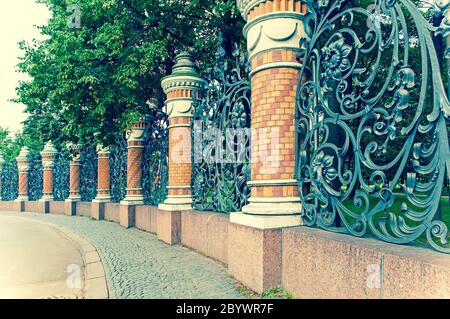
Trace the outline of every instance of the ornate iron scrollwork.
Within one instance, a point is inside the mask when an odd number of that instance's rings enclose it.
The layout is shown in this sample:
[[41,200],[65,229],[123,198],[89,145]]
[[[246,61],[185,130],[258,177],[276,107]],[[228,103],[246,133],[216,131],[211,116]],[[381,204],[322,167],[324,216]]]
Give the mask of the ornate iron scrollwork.
[[55,201],[65,201],[69,197],[70,179],[69,155],[66,149],[67,148],[63,148],[58,150],[55,160],[53,168],[53,193]]
[[86,202],[91,201],[96,198],[97,192],[97,181],[98,177],[97,172],[98,166],[96,146],[92,145],[87,145],[82,147],[80,154],[80,160],[81,164],[80,173],[80,192],[81,200]]
[[438,251],[450,253],[448,228],[440,214],[440,205],[446,171],[450,171],[449,129],[450,103],[446,94],[437,52],[433,44],[433,37],[436,32],[449,32],[449,25],[444,23],[440,28],[432,27],[412,0],[372,0],[377,12],[355,5],[355,1],[341,0],[309,1],[307,14],[304,20],[306,32],[309,38],[302,41],[299,59],[304,63],[300,75],[296,109],[297,145],[298,154],[296,171],[303,208],[303,217],[306,225],[361,236],[372,234],[381,240],[405,245],[418,239],[427,242]]
[[167,196],[168,172],[168,124],[167,115],[162,112],[148,114],[146,121],[146,129],[144,133],[145,139],[145,145],[143,157],[143,175],[142,184],[145,204],[150,205],[157,205],[163,202]]
[[227,58],[223,45],[223,40],[220,36],[216,57],[217,61],[215,67],[208,70],[208,85],[205,90],[202,100],[197,102],[195,106],[192,129],[193,139],[193,165],[192,186],[193,208],[200,210],[208,210],[227,213],[240,211],[242,207],[247,203],[250,192],[247,181],[250,177],[250,136],[251,88],[249,78],[249,66],[247,56],[241,53],[240,49],[236,44],[231,58]]
[[12,201],[18,198],[18,170],[17,163],[15,159],[7,161],[4,165],[1,176],[2,189],[1,190],[1,197],[3,201]]
[[127,171],[127,142],[124,134],[119,134],[116,139],[115,144],[111,146],[110,155],[110,172],[111,194],[111,201],[115,203],[120,203],[120,201],[124,199],[126,195]]
[[37,155],[33,155],[29,157],[29,165],[28,188],[28,197],[30,201],[36,201],[40,199],[43,195],[43,166],[41,157],[38,153]]

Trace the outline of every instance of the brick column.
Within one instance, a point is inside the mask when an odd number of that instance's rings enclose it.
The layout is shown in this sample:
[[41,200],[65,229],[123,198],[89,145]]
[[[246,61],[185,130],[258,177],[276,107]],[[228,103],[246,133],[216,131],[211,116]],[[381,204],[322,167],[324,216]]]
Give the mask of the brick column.
[[168,173],[168,196],[164,203],[159,205],[158,226],[158,238],[169,244],[176,244],[180,241],[181,215],[179,212],[192,209],[191,181],[192,169],[192,162],[191,121],[193,114],[193,102],[198,99],[200,90],[206,85],[206,81],[199,76],[198,68],[194,62],[193,56],[187,53],[181,53],[176,58],[176,63],[170,76],[166,77],[162,80],[162,86],[167,97],[165,110],[168,115],[169,121],[169,150]]
[[98,220],[104,219],[105,203],[110,202],[111,198],[110,179],[110,152],[108,147],[104,147],[101,145],[97,145],[98,163],[98,189],[97,196],[92,202],[91,208],[92,206],[91,216]]
[[42,152],[40,153],[42,158],[43,168],[43,196],[41,200],[42,204],[41,208],[41,212],[45,214],[49,213],[49,208],[50,204],[49,203],[54,200],[53,193],[53,167],[55,158],[57,154],[57,151],[50,140],[45,146]]
[[28,158],[29,154],[29,149],[25,145],[21,150],[19,156],[16,158],[18,167],[19,188],[18,197],[15,201],[19,203],[19,209],[18,207],[19,212],[23,212],[25,207],[24,201],[28,201],[28,184],[29,166],[29,162]]
[[229,271],[246,285],[259,292],[281,284],[281,228],[301,225],[301,205],[297,188],[297,182],[294,177],[295,161],[295,100],[298,78],[301,66],[296,59],[302,37],[306,37],[303,27],[303,19],[307,4],[299,0],[237,0],[242,15],[248,21],[243,31],[247,41],[249,56],[252,68],[251,74],[252,98],[252,114],[251,179],[248,184],[251,188],[251,196],[248,203],[240,213],[230,214],[229,246]]
[[128,160],[127,165],[127,182],[126,197],[121,201],[120,216],[120,225],[127,228],[134,227],[135,221],[135,205],[142,205],[144,201],[142,185],[142,164],[144,147],[145,145],[144,135],[146,122],[142,119],[130,127],[127,131],[127,156]]
[[5,163],[5,161],[2,155],[0,153],[0,200],[2,200],[2,180],[1,175],[2,177],[3,170]]
[[80,189],[80,181],[81,163],[80,159],[81,145],[77,144],[68,144],[67,147],[71,155],[70,166],[70,182],[69,197],[66,201],[65,206],[65,214],[71,216],[76,216],[76,208],[77,202],[81,202]]

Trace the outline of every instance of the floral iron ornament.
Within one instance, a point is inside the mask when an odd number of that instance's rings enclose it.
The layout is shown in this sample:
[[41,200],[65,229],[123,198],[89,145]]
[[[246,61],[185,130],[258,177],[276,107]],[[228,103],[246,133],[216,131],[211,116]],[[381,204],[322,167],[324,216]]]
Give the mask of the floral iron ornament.
[[308,12],[304,20],[307,39],[302,40],[299,58],[303,65],[300,75],[296,102],[297,154],[296,174],[303,206],[303,220],[306,225],[360,236],[373,235],[382,240],[393,243],[404,244],[416,241],[427,242],[438,251],[450,254],[449,229],[443,220],[450,212],[441,209],[444,181],[450,169],[449,133],[450,103],[445,91],[439,55],[433,43],[433,37],[438,34],[450,35],[449,0],[436,0],[435,5],[444,17],[439,28],[431,26],[422,13],[410,0],[373,0],[372,5],[378,7],[384,21],[377,23],[368,23],[374,20],[373,13],[347,0],[308,0]]
[[204,211],[208,210],[226,213],[240,211],[243,206],[247,204],[250,192],[247,182],[250,177],[250,133],[249,135],[251,104],[250,98],[251,91],[248,60],[246,55],[242,54],[239,47],[235,45],[231,58],[227,57],[223,44],[223,40],[220,36],[216,58],[216,66],[208,70],[208,85],[203,93],[204,98],[196,103],[193,121],[193,168],[192,185],[193,208]]

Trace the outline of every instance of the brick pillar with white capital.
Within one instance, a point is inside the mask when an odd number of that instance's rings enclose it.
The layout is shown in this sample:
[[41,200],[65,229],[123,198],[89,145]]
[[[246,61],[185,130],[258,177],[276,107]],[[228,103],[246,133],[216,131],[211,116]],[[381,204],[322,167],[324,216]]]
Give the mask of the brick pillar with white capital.
[[109,202],[111,201],[110,172],[110,151],[108,147],[104,147],[101,145],[97,145],[98,165],[98,189],[96,198],[92,201],[91,210],[91,216],[98,220],[104,219],[105,209],[105,203]]
[[144,200],[142,184],[142,167],[143,155],[145,144],[145,139],[144,135],[146,126],[146,121],[142,118],[136,123],[132,125],[127,130],[127,180],[126,197],[121,201],[120,214],[120,225],[126,228],[134,227],[135,223],[135,206],[144,204]]
[[295,166],[295,101],[298,78],[302,65],[298,62],[296,57],[300,49],[300,40],[306,37],[303,21],[307,6],[304,0],[238,0],[237,4],[247,23],[243,30],[246,39],[251,67],[252,109],[251,114],[252,132],[251,155],[251,178],[248,184],[251,188],[249,204],[243,207],[241,212],[232,213],[230,217],[229,238],[229,272],[254,291],[260,292],[281,285],[281,228],[302,225],[300,199],[298,195],[297,182],[294,176]]
[[41,208],[41,212],[45,214],[50,213],[50,202],[54,200],[53,191],[53,169],[55,158],[58,152],[50,140],[44,147],[43,151],[40,153],[41,155],[43,167],[43,196],[40,201],[42,203]]
[[176,244],[180,242],[181,216],[181,211],[192,210],[192,194],[191,190],[192,160],[191,123],[193,113],[195,100],[199,99],[201,91],[206,84],[206,81],[200,77],[198,67],[194,62],[194,58],[191,54],[183,52],[176,56],[176,62],[171,75],[164,78],[161,83],[163,89],[167,97],[165,110],[168,116],[169,122],[169,147],[168,170],[168,196],[164,203],[159,205],[159,212],[157,220],[158,238],[163,241],[170,244]]
[[66,146],[70,153],[71,158],[69,163],[70,175],[70,181],[69,198],[65,202],[65,214],[69,216],[76,216],[76,211],[77,203],[81,201],[80,188],[81,159],[81,144],[70,144]]
[[18,212],[23,212],[25,208],[25,202],[28,201],[28,189],[29,167],[29,157],[28,159],[30,153],[28,147],[24,146],[21,150],[19,156],[16,158],[18,169],[19,188],[18,197],[16,200],[19,204]]

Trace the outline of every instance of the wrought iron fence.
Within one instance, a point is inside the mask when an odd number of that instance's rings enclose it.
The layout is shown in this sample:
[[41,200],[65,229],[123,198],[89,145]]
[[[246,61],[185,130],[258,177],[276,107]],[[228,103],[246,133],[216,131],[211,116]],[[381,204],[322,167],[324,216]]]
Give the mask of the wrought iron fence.
[[246,182],[250,177],[250,135],[251,87],[249,79],[249,66],[247,56],[241,53],[240,49],[236,44],[231,57],[227,57],[223,45],[223,40],[220,36],[216,57],[216,65],[207,72],[208,85],[203,94],[203,99],[195,103],[195,108],[192,127],[193,153],[193,164],[192,187],[193,207],[198,210],[223,212],[227,213],[240,211],[242,207],[247,203],[250,192]]
[[2,171],[1,178],[2,187],[1,192],[1,197],[2,201],[12,201],[18,198],[18,169],[16,160],[10,160],[5,163]]
[[110,172],[111,194],[111,201],[115,203],[120,203],[120,201],[124,199],[126,195],[127,171],[127,142],[124,134],[120,134],[116,139],[115,144],[111,146],[110,153]]
[[31,201],[36,201],[42,198],[43,194],[43,166],[40,154],[29,155],[29,164],[28,187],[28,199]]
[[96,145],[85,145],[81,148],[80,157],[80,192],[81,200],[87,202],[91,201],[96,198],[97,192],[97,178],[98,180],[97,169],[98,165],[97,156]]
[[55,201],[65,201],[69,197],[70,181],[69,155],[66,149],[59,149],[54,162],[53,171],[53,193]]
[[304,20],[306,33],[310,39],[302,41],[299,57],[303,64],[299,80],[296,109],[297,141],[297,158],[296,171],[305,224],[357,236],[373,235],[387,242],[402,244],[414,242],[427,243],[440,252],[450,253],[448,225],[450,221],[450,207],[448,201],[442,197],[445,177],[450,168],[449,129],[450,103],[446,94],[439,59],[443,52],[439,52],[432,41],[437,32],[450,32],[449,23],[444,20],[439,28],[432,27],[412,0],[373,0],[364,2],[378,9],[377,14],[357,1],[340,0],[320,1],[308,0],[308,12]]
[[168,123],[167,114],[160,112],[148,114],[146,121],[146,129],[144,133],[145,139],[145,145],[143,157],[142,170],[143,178],[142,183],[145,204],[150,205],[157,205],[163,202],[167,196],[168,172]]

